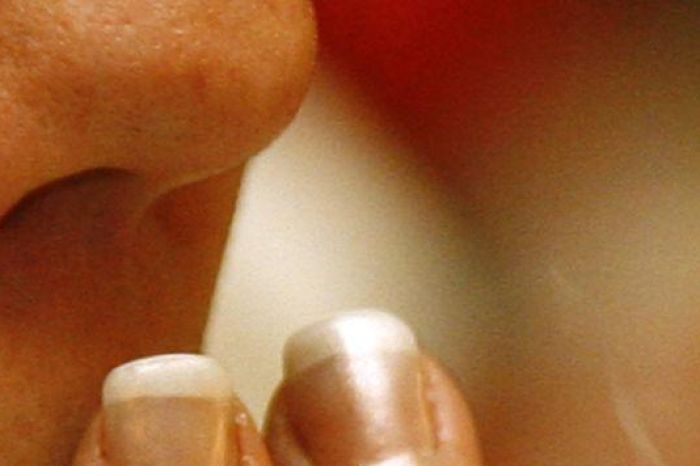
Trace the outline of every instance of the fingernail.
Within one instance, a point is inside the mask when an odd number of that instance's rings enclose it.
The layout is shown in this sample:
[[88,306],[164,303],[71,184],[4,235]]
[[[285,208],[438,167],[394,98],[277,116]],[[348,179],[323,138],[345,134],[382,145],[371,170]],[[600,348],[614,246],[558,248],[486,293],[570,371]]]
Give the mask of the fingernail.
[[406,324],[392,315],[377,311],[357,311],[309,327],[292,336],[285,349],[285,367],[286,381],[282,394],[285,414],[297,440],[312,464],[319,466],[331,465],[344,466],[363,464],[400,466],[418,464],[419,459],[430,455],[435,445],[430,412],[425,397],[420,355],[414,334]]
[[229,445],[233,389],[229,377],[222,367],[211,358],[192,354],[173,354],[142,359],[119,367],[112,371],[106,379],[103,391],[104,423],[104,440],[103,451],[108,463],[123,466],[187,465],[220,466],[231,464],[236,454],[235,445]]

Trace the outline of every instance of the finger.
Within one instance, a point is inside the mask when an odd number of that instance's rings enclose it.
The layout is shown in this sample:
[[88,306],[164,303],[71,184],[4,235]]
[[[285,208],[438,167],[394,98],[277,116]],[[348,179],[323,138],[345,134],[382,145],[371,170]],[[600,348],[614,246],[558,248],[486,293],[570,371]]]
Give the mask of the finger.
[[70,0],[4,1],[0,1],[0,306],[1,376],[0,381],[0,464],[63,465],[70,463],[76,441],[97,403],[100,384],[108,368],[140,356],[173,351],[193,351],[199,347],[238,192],[241,164],[275,135],[294,114],[308,84],[314,52],[313,24],[307,0],[188,0],[168,1],[114,0],[100,1]]
[[74,466],[189,466],[193,465],[210,466],[270,466],[270,462],[260,437],[246,409],[234,396],[229,378],[222,368],[210,358],[196,355],[168,355],[144,359],[119,367],[108,376],[104,387],[102,411],[89,428],[75,457]]
[[275,399],[268,418],[267,439],[273,461],[280,466],[349,466],[358,464],[392,466],[433,465],[472,466],[480,465],[469,414],[455,388],[437,365],[426,361],[419,351],[414,335],[406,325],[394,317],[381,312],[363,311],[353,313],[309,327],[291,338],[285,350],[285,380]]
[[474,422],[471,414],[460,390],[452,377],[448,375],[442,366],[431,358],[423,356],[422,361],[422,372],[426,382],[426,398],[432,409],[433,417],[433,424],[438,445],[436,455],[441,461],[436,464],[455,465],[478,465],[482,464]]

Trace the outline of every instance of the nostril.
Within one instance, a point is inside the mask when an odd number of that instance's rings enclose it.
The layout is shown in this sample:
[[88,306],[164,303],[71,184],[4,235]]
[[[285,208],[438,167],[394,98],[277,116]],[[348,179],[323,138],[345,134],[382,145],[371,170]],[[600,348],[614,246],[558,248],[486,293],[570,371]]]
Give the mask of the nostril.
[[[132,230],[134,206],[141,203],[144,195],[143,180],[125,171],[104,168],[85,171],[49,182],[27,193],[0,218],[0,305],[3,315],[25,316],[27,311],[41,309],[47,299],[61,296],[76,287],[86,287],[93,293],[103,287],[95,273],[104,269],[112,270],[110,277],[116,280],[119,262],[124,255]],[[76,295],[89,300],[84,289]]]
[[148,196],[144,181],[138,176],[121,169],[97,168],[70,175],[60,179],[51,181],[36,188],[27,193],[4,214],[0,218],[0,238],[11,236],[23,231],[36,230],[50,238],[53,230],[57,232],[66,226],[68,220],[72,226],[79,217],[88,229],[98,231],[106,238],[113,234],[119,218],[126,218],[133,215],[134,206],[147,202]]

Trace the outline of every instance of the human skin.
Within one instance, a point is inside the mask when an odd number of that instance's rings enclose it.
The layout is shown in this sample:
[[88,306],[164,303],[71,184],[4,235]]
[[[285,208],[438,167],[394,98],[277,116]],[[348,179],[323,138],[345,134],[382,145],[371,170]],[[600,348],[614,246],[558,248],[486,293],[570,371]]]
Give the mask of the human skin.
[[[338,319],[354,319],[354,326],[372,322],[364,334],[384,336],[362,348],[333,347],[332,338],[312,357],[317,364],[305,365],[309,354],[292,351],[298,358],[280,387],[270,408],[264,440],[245,408],[231,393],[231,384],[224,370],[200,355],[164,355],[132,362],[110,374],[105,383],[104,406],[88,429],[77,451],[74,466],[200,465],[293,466],[340,466],[362,464],[382,464],[400,466],[481,466],[481,462],[471,417],[460,390],[440,365],[421,354],[416,347],[401,338],[392,345],[392,333],[383,331],[380,316],[349,314]],[[330,333],[344,324],[320,323]],[[377,382],[367,385],[368,375]],[[335,356],[326,352],[329,347]]]
[[495,309],[482,316],[489,359],[480,362],[481,373],[461,373],[468,385],[488,465],[696,464],[698,456],[698,327],[697,277],[700,272],[697,180],[700,176],[700,59],[700,13],[696,2],[593,2],[445,0],[350,0],[339,2],[317,0],[320,41],[346,74],[364,85],[426,163],[437,167],[440,181],[448,181],[463,204],[490,272]]
[[[501,281],[516,285],[502,301],[511,314],[494,329],[494,374],[476,406],[488,459],[492,464],[631,464],[637,454],[612,410],[606,374],[621,373],[633,402],[663,399],[664,403],[645,403],[640,419],[674,464],[691,464],[697,453],[685,447],[697,423],[655,411],[659,405],[692,413],[696,372],[685,356],[696,351],[691,344],[672,345],[644,332],[630,340],[623,335],[639,308],[677,342],[692,342],[698,301],[694,291],[696,223],[683,221],[695,212],[692,175],[697,173],[697,81],[698,20],[696,8],[687,3],[591,6],[582,2],[508,2],[495,9],[487,2],[458,0],[366,3],[318,1],[323,41],[367,82],[390,116],[403,123],[413,144],[452,181],[472,212]],[[275,45],[294,48],[288,41],[260,31],[308,31],[310,26],[267,29],[296,15],[268,15],[241,1],[238,20],[264,47],[239,47],[260,57],[212,58],[214,70],[236,63],[261,65],[252,81],[237,73],[229,104],[221,119],[211,118],[211,108],[192,105],[205,73],[187,74],[196,56],[148,46],[149,33],[120,14],[168,11],[131,2],[106,3],[100,28],[79,28],[81,41],[59,41],[71,21],[70,8],[7,1],[0,7],[2,60],[2,134],[2,212],[7,212],[0,242],[3,295],[3,366],[0,450],[18,464],[63,464],[96,401],[97,387],[106,368],[147,353],[196,349],[237,183],[234,167],[263,144],[293,114],[307,74],[289,82],[289,101],[273,92],[280,69],[308,70],[310,45],[280,55],[300,58],[300,63],[279,66]],[[139,39],[122,49],[113,39],[114,23]],[[575,312],[592,308],[608,310],[601,320],[572,318]],[[148,112],[174,116],[166,125],[154,127]],[[17,210],[12,206],[41,186],[46,188]],[[613,341],[599,348],[600,328],[608,328]],[[206,27],[183,36],[200,38],[221,29]],[[196,15],[194,2],[178,2],[177,7]],[[237,130],[221,141],[223,121]],[[51,182],[96,169],[105,169],[56,184]],[[163,28],[158,34],[180,37],[178,28]],[[639,254],[649,248],[662,251],[649,259]],[[216,40],[198,53],[230,43]],[[643,222],[639,211],[662,222]],[[607,350],[613,364],[597,356]],[[242,92],[259,84],[263,92]],[[630,238],[629,231],[653,232]],[[138,53],[142,45],[156,56]],[[588,197],[603,185],[599,198]]]
[[0,192],[0,368],[0,448],[3,464],[68,465],[78,440],[98,405],[101,381],[108,370],[121,363],[148,354],[198,350],[244,161],[267,144],[294,115],[306,88],[313,60],[315,37],[310,6],[303,1],[264,0],[147,2],[124,0],[93,2],[15,1],[0,4]]

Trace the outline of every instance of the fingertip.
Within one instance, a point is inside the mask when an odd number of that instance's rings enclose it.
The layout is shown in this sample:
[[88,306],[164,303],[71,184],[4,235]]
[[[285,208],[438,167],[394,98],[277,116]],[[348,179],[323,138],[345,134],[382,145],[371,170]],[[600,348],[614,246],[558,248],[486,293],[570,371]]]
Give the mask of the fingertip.
[[431,357],[424,355],[422,359],[423,370],[426,383],[426,398],[431,408],[437,444],[438,455],[462,459],[464,465],[475,466],[481,465],[482,461],[475,421],[461,390],[453,377],[449,375],[444,367]]
[[289,415],[284,405],[282,392],[280,389],[274,396],[269,408],[264,430],[265,439],[268,446],[272,463],[277,466],[312,466],[311,461],[300,444],[298,439],[290,423]]
[[128,466],[166,464],[170,466],[222,466],[226,465],[271,466],[269,455],[249,412],[233,392],[228,374],[214,359],[192,353],[158,356],[134,361],[114,369],[105,381],[102,409],[87,429],[74,458],[73,466]]
[[238,398],[234,398],[233,405],[233,421],[231,429],[231,441],[236,447],[238,454],[238,465],[243,466],[273,466],[272,462],[262,435],[248,409]]
[[379,464],[389,466],[414,466],[421,463],[439,466],[480,466],[481,462],[472,416],[457,386],[440,366],[420,352],[413,333],[406,324],[389,314],[365,311],[345,314],[311,326],[295,334],[286,345],[286,377],[271,405],[266,426],[266,437],[274,463],[283,466]]
[[284,371],[288,378],[309,369],[315,365],[339,356],[356,358],[365,355],[393,352],[410,354],[418,351],[416,338],[409,326],[397,317],[387,312],[374,309],[359,309],[313,324],[292,335],[287,341],[284,352]]
[[73,466],[107,466],[102,453],[102,417],[101,413],[94,417],[83,436],[74,457]]
[[124,403],[141,398],[198,398],[216,400],[229,400],[233,395],[233,383],[228,373],[213,358],[192,354],[167,354],[138,360],[118,367],[109,374],[104,383],[103,394],[103,404],[107,406],[120,403]]

